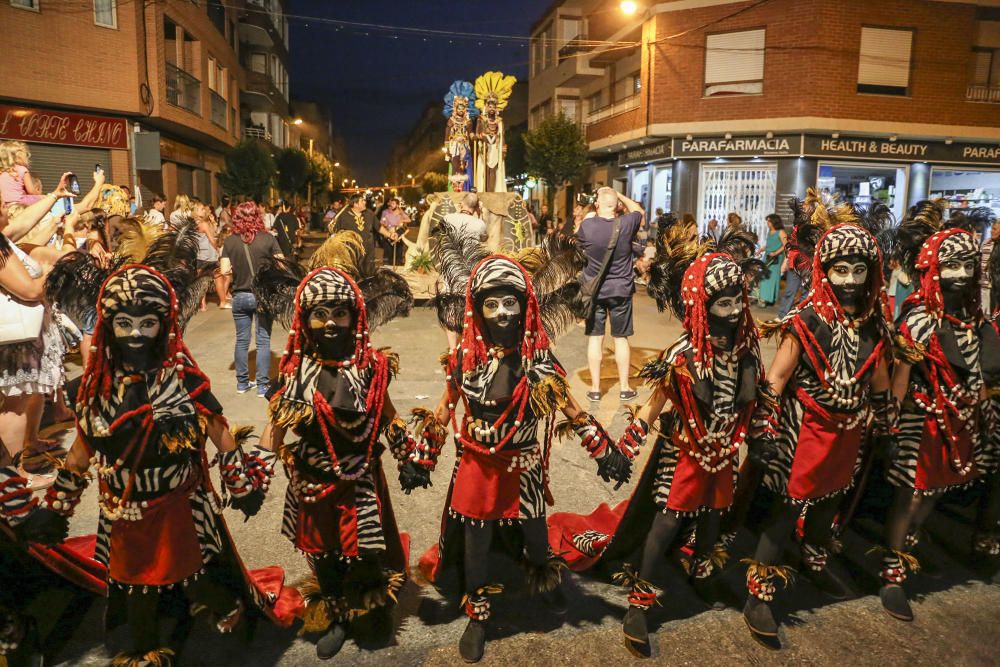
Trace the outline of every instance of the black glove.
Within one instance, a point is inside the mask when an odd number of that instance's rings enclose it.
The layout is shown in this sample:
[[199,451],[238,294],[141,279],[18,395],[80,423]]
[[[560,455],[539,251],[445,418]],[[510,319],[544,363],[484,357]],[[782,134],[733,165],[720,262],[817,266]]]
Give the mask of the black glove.
[[69,530],[69,518],[45,507],[39,507],[31,512],[29,516],[14,529],[20,539],[45,545],[50,546],[63,542],[68,536]]
[[631,461],[615,446],[609,446],[606,451],[605,455],[598,460],[598,474],[604,482],[609,482],[613,481],[617,482],[615,487],[616,490],[629,481],[631,474]]
[[260,488],[256,488],[242,496],[230,496],[229,506],[243,513],[246,521],[257,514],[261,508],[265,498],[266,493],[264,489]]
[[769,438],[747,438],[748,456],[751,461],[759,465],[765,465],[774,459],[778,456],[778,449],[775,443]]
[[411,460],[407,460],[399,467],[399,480],[402,490],[407,494],[418,487],[422,488],[426,488],[432,484],[431,482],[430,469]]

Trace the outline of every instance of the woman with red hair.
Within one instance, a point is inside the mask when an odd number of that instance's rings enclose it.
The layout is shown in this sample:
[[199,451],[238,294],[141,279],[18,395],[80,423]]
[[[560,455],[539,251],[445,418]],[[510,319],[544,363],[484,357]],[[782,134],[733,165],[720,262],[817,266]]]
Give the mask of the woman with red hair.
[[[232,217],[232,234],[224,242],[220,262],[221,273],[232,276],[232,310],[236,331],[236,341],[234,354],[237,379],[237,393],[244,394],[256,385],[258,396],[265,397],[269,383],[271,316],[257,312],[257,303],[252,288],[257,271],[264,263],[283,256],[274,236],[265,232],[264,223],[259,207],[254,202],[244,202],[235,207]],[[251,332],[256,316],[256,384],[251,384],[249,379],[248,356]]]

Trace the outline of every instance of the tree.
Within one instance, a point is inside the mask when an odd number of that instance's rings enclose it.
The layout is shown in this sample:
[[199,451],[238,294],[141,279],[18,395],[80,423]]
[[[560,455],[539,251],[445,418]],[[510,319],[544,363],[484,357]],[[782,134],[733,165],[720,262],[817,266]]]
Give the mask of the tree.
[[422,187],[424,194],[430,194],[447,191],[448,187],[448,178],[445,174],[429,171],[423,174],[421,178],[422,183]]
[[304,151],[294,148],[285,148],[278,152],[275,160],[277,168],[276,187],[284,198],[291,199],[305,191],[310,175],[310,163],[307,155]]
[[[306,153],[309,166],[307,181],[307,194],[311,196],[312,200],[320,199],[325,201],[324,195],[330,192],[331,174],[333,170],[333,165],[327,156],[319,152]],[[311,193],[308,189],[311,184]]]
[[578,126],[564,115],[560,114],[544,120],[535,130],[525,133],[523,138],[525,151],[525,165],[529,173],[544,179],[548,186],[547,200],[551,211],[554,207],[555,192],[566,183],[582,176],[587,160],[587,144]]
[[228,151],[225,157],[225,168],[218,176],[220,184],[227,194],[248,197],[259,201],[265,199],[276,169],[275,163],[268,149],[258,141],[253,139],[245,139]]

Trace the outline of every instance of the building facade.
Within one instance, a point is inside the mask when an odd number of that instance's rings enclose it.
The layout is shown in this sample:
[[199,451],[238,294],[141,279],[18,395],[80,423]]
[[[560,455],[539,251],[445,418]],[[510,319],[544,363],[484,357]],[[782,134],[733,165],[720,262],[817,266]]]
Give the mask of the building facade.
[[[63,169],[88,175],[101,162],[113,183],[140,187],[144,197],[159,192],[171,199],[178,193],[192,194],[211,202],[221,196],[216,176],[224,166],[223,153],[247,134],[253,114],[252,78],[243,65],[255,31],[247,26],[279,22],[284,36],[288,32],[277,0],[165,0],[156,3],[109,0],[4,0],[0,2],[0,24],[22,44],[32,44],[36,47],[12,49],[5,57],[5,74],[0,80],[0,139],[19,139],[28,142],[32,157],[32,171],[41,177],[46,186],[54,185]],[[287,78],[283,66],[272,71],[284,90],[283,125],[272,123],[282,137],[278,147],[288,142]]]
[[703,0],[646,3],[634,17],[607,10],[607,3],[567,0],[554,8],[533,34],[531,93],[532,121],[549,113],[572,111],[585,133],[593,161],[588,184],[611,184],[647,207],[694,213],[701,225],[735,210],[757,233],[764,233],[764,216],[775,211],[786,214],[785,200],[803,195],[813,185],[855,202],[885,201],[899,218],[911,203],[930,196],[948,198],[954,208],[988,204],[1000,212],[1000,2],[903,0],[827,2],[823,0],[773,0],[764,3]]

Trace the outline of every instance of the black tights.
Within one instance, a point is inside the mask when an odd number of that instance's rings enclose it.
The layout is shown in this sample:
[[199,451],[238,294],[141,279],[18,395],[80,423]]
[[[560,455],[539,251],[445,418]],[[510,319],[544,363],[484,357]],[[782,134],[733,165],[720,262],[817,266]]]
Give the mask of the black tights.
[[[161,648],[159,633],[159,591],[154,588],[144,590],[137,586],[126,594],[126,612],[133,652],[143,654]],[[232,612],[237,605],[237,596],[226,587],[211,580],[208,576],[202,574],[196,579],[191,579],[183,589],[188,602],[205,605],[216,618],[220,618]]]
[[[761,534],[755,554],[754,559],[762,564],[775,565],[780,563],[784,549],[792,535],[802,508],[787,501],[778,501],[773,507],[764,529]],[[832,540],[832,523],[838,509],[841,497],[840,494],[821,500],[810,506],[807,511],[804,529],[804,542],[812,545],[826,548]]]
[[895,487],[893,502],[886,520],[885,533],[886,546],[893,550],[901,552],[906,551],[906,538],[908,533],[918,531],[933,510],[939,495],[923,495],[907,487]]
[[334,555],[315,559],[313,565],[322,595],[326,598],[337,598],[343,595],[344,589],[344,581],[349,565]]
[[[644,545],[639,576],[648,581],[654,576],[665,555],[677,536],[685,520],[672,511],[661,512],[655,515]],[[699,515],[696,520],[695,557],[701,557],[712,553],[721,531],[721,512],[707,511]]]
[[[467,593],[473,593],[478,589],[491,583],[488,568],[488,557],[492,541],[494,528],[492,524],[479,525],[469,522],[464,525],[464,559],[465,585]],[[544,518],[525,519],[521,525],[526,556],[529,563],[535,566],[543,566],[549,558],[547,526]]]

